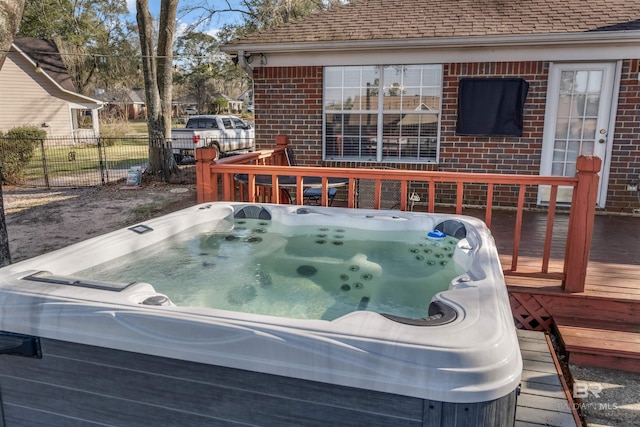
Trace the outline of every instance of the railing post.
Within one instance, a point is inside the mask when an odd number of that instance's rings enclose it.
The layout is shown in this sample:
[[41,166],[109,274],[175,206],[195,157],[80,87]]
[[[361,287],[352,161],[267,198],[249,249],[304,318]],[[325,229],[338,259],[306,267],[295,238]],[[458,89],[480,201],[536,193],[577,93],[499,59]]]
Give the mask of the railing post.
[[[276,136],[276,147],[285,147],[285,150],[289,145],[289,136],[287,135],[282,134]],[[278,159],[277,158],[276,165],[284,166],[288,166],[289,165],[286,157],[287,155],[285,151],[283,151],[281,157],[280,155]]]
[[217,158],[218,154],[216,149],[212,147],[208,148],[199,148],[195,150],[196,156],[196,174],[197,196],[197,202],[202,203],[214,201],[218,200],[217,187],[217,176],[214,177],[210,167],[212,161]]
[[289,136],[284,134],[282,134],[276,136],[276,146],[288,146],[289,142]]
[[564,269],[565,274],[564,291],[569,292],[583,292],[584,290],[594,224],[598,190],[599,173],[603,160],[594,156],[578,156],[576,166],[577,170],[576,177],[578,181],[573,193],[568,230]]

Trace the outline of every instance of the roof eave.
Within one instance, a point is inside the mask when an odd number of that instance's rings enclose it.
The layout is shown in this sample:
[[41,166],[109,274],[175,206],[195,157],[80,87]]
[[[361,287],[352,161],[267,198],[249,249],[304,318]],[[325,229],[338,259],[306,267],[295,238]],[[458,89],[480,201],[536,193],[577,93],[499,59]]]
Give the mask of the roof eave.
[[271,43],[233,43],[221,47],[222,51],[228,53],[243,52],[248,55],[255,53],[289,53],[315,51],[335,52],[344,51],[361,51],[387,49],[448,48],[490,47],[507,46],[540,46],[592,44],[625,43],[640,43],[640,31],[636,30],[626,31],[603,31],[548,34],[529,34],[486,36],[458,37],[439,37],[412,39],[401,39],[365,40]]

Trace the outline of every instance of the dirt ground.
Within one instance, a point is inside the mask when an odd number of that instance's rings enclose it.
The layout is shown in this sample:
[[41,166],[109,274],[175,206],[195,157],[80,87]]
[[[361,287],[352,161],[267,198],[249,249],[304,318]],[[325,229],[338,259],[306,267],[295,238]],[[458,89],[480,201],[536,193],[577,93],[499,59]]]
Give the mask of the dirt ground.
[[575,405],[580,408],[585,419],[588,427],[627,427],[640,426],[640,374],[624,372],[611,369],[598,369],[571,365],[569,366],[574,383],[574,394],[577,398]]
[[49,190],[3,186],[3,198],[12,262],[16,262],[32,257],[154,217],[196,204],[195,185],[168,184],[153,181],[144,183],[141,187],[129,187],[119,184],[96,187],[69,189],[53,189]]

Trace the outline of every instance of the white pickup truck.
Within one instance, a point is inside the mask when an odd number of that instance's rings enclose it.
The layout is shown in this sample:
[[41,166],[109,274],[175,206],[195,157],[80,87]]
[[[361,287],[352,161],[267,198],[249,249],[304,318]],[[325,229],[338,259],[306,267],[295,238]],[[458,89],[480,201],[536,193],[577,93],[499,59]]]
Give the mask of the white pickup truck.
[[195,149],[203,147],[216,147],[220,157],[236,153],[253,151],[255,147],[255,135],[252,126],[239,118],[234,116],[220,115],[192,115],[188,120],[184,128],[172,129],[172,150],[177,162],[182,163],[195,157]]

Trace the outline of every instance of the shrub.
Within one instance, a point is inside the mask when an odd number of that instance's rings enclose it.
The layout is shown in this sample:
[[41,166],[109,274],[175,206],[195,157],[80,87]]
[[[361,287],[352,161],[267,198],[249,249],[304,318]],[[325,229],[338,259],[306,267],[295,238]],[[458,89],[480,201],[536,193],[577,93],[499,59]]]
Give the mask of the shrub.
[[100,128],[100,135],[102,144],[109,146],[115,145],[119,139],[124,137],[131,132],[131,127],[126,120],[110,120],[110,121],[101,123]]
[[24,182],[24,171],[33,156],[35,149],[40,143],[42,139],[46,138],[47,134],[45,130],[34,126],[23,126],[11,129],[5,134],[0,136],[0,162],[2,165],[2,174],[5,181],[16,183]]

